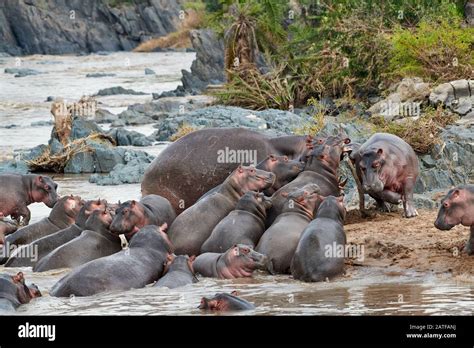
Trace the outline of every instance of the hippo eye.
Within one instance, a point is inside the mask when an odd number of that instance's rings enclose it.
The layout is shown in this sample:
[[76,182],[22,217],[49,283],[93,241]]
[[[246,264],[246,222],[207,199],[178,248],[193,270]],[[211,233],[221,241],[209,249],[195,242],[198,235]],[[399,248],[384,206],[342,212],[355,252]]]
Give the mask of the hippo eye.
[[250,252],[251,251],[247,248],[244,248],[242,251],[246,254]]

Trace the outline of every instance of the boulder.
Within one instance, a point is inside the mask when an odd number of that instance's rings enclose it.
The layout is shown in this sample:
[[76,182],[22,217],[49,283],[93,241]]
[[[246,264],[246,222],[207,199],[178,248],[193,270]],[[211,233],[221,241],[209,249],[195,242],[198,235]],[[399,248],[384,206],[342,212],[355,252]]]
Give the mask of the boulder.
[[120,86],[115,86],[113,87],[107,88],[99,90],[95,95],[96,96],[103,96],[118,95],[122,94],[137,95],[146,95],[147,93],[135,91],[131,89],[126,89]]

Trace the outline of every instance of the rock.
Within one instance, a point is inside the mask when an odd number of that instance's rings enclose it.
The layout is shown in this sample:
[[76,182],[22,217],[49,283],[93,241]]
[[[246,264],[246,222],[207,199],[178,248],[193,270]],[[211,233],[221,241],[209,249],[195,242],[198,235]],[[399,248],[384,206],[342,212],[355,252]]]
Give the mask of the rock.
[[467,115],[456,121],[456,124],[463,125],[467,126],[474,125],[474,110],[470,112]]
[[33,75],[43,74],[44,73],[33,69],[25,68],[5,68],[4,71],[5,73],[10,74],[16,74],[13,76],[18,77],[23,77]]
[[153,99],[157,99],[169,97],[182,97],[186,96],[186,92],[183,86],[179,85],[175,90],[171,91],[165,91],[160,94],[156,93],[152,93],[152,95]]
[[145,75],[154,75],[156,74],[154,70],[153,72],[153,70],[149,68],[145,68]]
[[94,121],[97,123],[101,124],[102,123],[111,123],[117,120],[118,120],[118,116],[105,109],[97,109],[95,113]]
[[135,131],[130,131],[123,128],[115,128],[106,133],[113,138],[118,146],[150,146],[153,144],[153,140],[150,139],[145,135]]
[[62,54],[98,52],[105,55],[109,52],[121,50],[130,50],[137,46],[145,38],[163,36],[178,29],[180,22],[178,14],[181,9],[181,3],[176,0],[162,1],[158,0],[138,1],[119,1],[119,7],[113,7],[109,5],[117,2],[91,0],[73,1],[56,0],[40,1],[12,0],[3,0],[0,7],[0,51],[13,55],[32,54]]
[[430,88],[428,83],[424,83],[421,79],[416,77],[414,78],[404,78],[396,87],[396,91],[383,100],[382,100],[371,106],[368,110],[372,115],[380,115],[389,120],[403,118],[409,116],[418,116],[420,112],[420,106],[430,94]]
[[96,78],[109,77],[116,76],[116,74],[112,73],[88,73],[87,75],[86,73],[86,78]]
[[466,22],[469,26],[474,27],[474,2],[470,1],[466,1],[465,4],[464,12],[466,20]]
[[89,177],[89,182],[98,184],[99,185],[116,185],[123,184],[140,183],[143,178],[146,169],[153,160],[153,156],[146,154],[146,156],[136,156],[132,158],[127,164],[117,164],[113,169],[108,175],[104,175],[94,174]]
[[470,111],[474,111],[474,80],[457,80],[441,84],[434,88],[429,97],[429,100],[432,105],[442,104],[461,116],[467,115]]
[[46,102],[51,102],[55,101],[55,97],[53,96],[48,96],[45,101]]
[[126,89],[120,86],[114,86],[116,87],[112,87],[99,90],[99,92],[94,96],[106,96],[123,94],[136,95],[146,95],[147,93],[142,92],[138,92],[131,89]]
[[29,169],[28,166],[25,161],[21,160],[17,160],[13,159],[14,160],[9,160],[0,162],[0,174],[9,173],[25,174],[29,173]]

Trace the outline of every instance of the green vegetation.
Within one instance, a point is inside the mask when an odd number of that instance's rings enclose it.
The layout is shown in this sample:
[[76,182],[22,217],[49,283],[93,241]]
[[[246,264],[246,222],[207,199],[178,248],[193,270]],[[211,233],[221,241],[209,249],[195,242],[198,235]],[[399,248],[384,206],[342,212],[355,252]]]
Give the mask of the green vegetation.
[[308,99],[308,105],[314,106],[315,112],[312,116],[312,121],[300,128],[295,130],[295,134],[304,135],[310,135],[314,136],[322,130],[324,126],[324,117],[327,110],[326,106],[320,103],[314,98]]
[[[270,107],[283,109],[305,105],[310,98],[331,97],[363,97],[377,92],[403,77],[417,75],[431,81],[442,82],[457,78],[471,76],[474,64],[472,51],[474,47],[474,29],[462,27],[464,1],[392,0],[385,1],[365,0],[328,0],[312,1],[254,0],[244,1],[214,0],[206,2],[207,15],[206,22],[225,38],[228,82],[216,95],[221,103],[256,109],[262,109]],[[265,57],[268,72],[263,73],[256,68],[259,54]]]

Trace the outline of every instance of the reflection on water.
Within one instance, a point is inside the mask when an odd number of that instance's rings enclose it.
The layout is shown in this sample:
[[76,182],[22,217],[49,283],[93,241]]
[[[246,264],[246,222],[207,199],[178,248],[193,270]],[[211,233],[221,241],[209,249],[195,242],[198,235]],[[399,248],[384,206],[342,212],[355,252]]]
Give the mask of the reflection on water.
[[329,283],[318,283],[308,284],[293,280],[286,276],[271,276],[261,273],[252,279],[222,280],[203,278],[198,283],[175,289],[149,287],[123,292],[111,292],[88,297],[57,298],[49,296],[47,290],[59,279],[66,274],[67,270],[45,272],[40,274],[32,273],[30,268],[6,269],[10,274],[20,270],[25,272],[28,281],[37,283],[45,296],[19,308],[18,314],[25,315],[59,315],[184,315],[205,314],[196,309],[202,296],[211,296],[217,292],[230,292],[236,289],[241,296],[256,305],[257,309],[233,314],[240,315],[421,315],[472,315],[474,306],[474,286],[459,285],[451,281],[441,281],[434,277],[412,274],[393,277],[384,275],[383,270],[361,268],[350,278],[342,278]]

